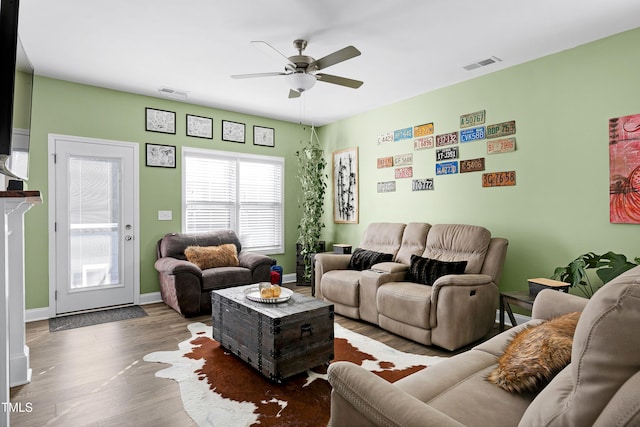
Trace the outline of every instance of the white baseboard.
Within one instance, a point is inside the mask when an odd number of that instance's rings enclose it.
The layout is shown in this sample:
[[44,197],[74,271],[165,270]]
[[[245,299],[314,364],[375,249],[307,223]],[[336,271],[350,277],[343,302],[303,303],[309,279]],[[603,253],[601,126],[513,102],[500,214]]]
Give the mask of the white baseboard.
[[36,321],[45,320],[49,319],[51,316],[50,312],[49,307],[43,307],[41,308],[31,309],[25,310],[25,322],[27,323]]
[[139,304],[142,305],[155,303],[162,302],[161,296],[160,292],[151,292],[153,293],[149,293],[141,294],[139,298]]
[[284,274],[282,278],[283,279],[282,282],[285,283],[294,283],[297,281],[295,273],[290,273],[288,274]]

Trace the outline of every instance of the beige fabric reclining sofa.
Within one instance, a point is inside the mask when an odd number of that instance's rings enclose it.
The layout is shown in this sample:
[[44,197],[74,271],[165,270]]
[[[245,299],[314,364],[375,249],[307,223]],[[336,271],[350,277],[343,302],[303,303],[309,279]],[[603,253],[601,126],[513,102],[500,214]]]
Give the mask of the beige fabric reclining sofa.
[[[328,375],[332,387],[331,426],[439,426],[491,426],[550,427],[581,426],[607,427],[614,426],[640,426],[640,281],[640,267],[635,267],[605,285],[589,300],[573,295],[550,290],[540,291],[534,303],[531,321],[508,330],[468,351],[440,362],[391,384],[359,366],[345,361],[330,364]],[[538,393],[510,393],[484,379],[495,368],[505,348],[515,334],[542,321],[576,311],[582,311],[573,338],[570,362]]]
[[[487,334],[494,324],[498,298],[498,284],[505,260],[508,241],[503,238],[493,237],[487,228],[472,225],[413,223],[372,223],[367,227],[358,247],[364,249],[392,255],[393,261],[375,264],[369,269],[359,271],[348,268],[351,255],[321,253],[315,256],[315,280],[317,297],[334,304],[335,312],[353,318],[368,321],[396,334],[426,345],[436,345],[449,350],[454,350],[478,340]],[[468,261],[464,273],[442,276],[432,286],[406,281],[412,255],[443,261]]]

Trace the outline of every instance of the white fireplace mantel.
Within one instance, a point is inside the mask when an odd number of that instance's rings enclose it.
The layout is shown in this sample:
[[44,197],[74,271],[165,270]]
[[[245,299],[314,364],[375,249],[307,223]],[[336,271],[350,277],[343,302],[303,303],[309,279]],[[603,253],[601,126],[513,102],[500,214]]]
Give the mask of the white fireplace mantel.
[[[30,382],[31,376],[31,370],[29,366],[29,350],[26,345],[25,326],[24,262],[24,213],[36,204],[42,203],[40,191],[0,191],[0,225],[3,231],[3,236],[0,243],[0,323],[0,359],[2,359],[2,367],[0,373],[0,403],[10,403],[10,387]],[[0,411],[0,426],[9,426],[9,411]]]

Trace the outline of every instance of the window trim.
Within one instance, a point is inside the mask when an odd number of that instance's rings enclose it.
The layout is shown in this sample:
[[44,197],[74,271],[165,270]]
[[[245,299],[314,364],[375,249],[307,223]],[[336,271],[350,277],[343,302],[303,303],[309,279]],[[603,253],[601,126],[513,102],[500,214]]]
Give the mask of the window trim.
[[[285,169],[285,157],[243,153],[227,151],[206,149],[186,146],[182,146],[181,177],[181,190],[182,194],[181,209],[181,229],[183,233],[186,232],[186,210],[187,206],[186,199],[186,176],[185,157],[192,155],[215,156],[237,161],[246,160],[263,161],[271,163],[280,164],[282,168],[281,181],[280,203],[282,211],[280,228],[281,232],[281,247],[269,251],[247,248],[253,252],[261,253],[269,255],[284,254],[286,245],[285,238]],[[236,221],[238,227],[239,225],[238,212],[236,210]],[[237,235],[240,239],[240,233],[236,230]],[[244,242],[241,242],[244,246]]]

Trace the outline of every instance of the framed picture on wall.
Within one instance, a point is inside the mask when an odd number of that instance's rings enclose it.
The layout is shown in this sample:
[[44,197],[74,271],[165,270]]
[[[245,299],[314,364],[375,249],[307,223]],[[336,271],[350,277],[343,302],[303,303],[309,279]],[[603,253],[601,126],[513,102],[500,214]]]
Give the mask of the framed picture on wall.
[[254,126],[254,145],[273,147],[275,146],[275,138],[274,134],[275,132],[273,128],[270,128],[258,126]]
[[146,143],[146,166],[151,167],[174,168],[176,167],[176,146],[154,144]]
[[150,108],[146,108],[145,113],[146,131],[163,133],[176,134],[176,113],[174,112]]
[[333,165],[332,169],[333,179],[334,209],[334,223],[358,223],[359,214],[358,173],[358,148],[354,147],[333,152]]
[[188,136],[209,139],[213,139],[213,119],[208,117],[197,116],[188,114],[186,116],[186,135]]
[[223,120],[222,123],[222,140],[232,142],[245,143],[245,124],[241,123]]

